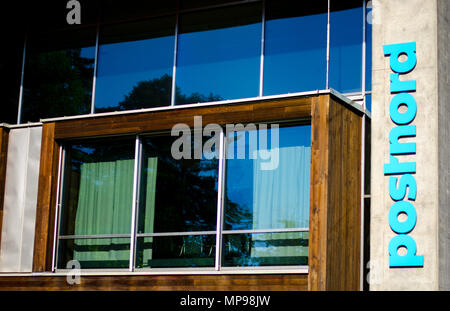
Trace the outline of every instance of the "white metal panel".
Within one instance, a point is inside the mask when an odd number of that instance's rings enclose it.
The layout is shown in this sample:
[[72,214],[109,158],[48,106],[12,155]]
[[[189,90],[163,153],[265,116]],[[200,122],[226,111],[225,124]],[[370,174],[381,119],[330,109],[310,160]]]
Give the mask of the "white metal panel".
[[41,139],[42,127],[30,127],[24,128],[11,129],[9,135],[6,175],[4,205],[4,210],[2,230],[2,238],[0,252],[0,272],[31,272],[32,268],[37,198],[38,179],[40,159]]

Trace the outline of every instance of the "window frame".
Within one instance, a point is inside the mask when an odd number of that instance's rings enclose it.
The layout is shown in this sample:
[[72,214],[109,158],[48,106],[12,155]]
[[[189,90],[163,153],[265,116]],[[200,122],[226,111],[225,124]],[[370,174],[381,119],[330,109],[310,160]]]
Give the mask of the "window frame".
[[[251,234],[276,233],[298,233],[309,232],[309,226],[304,228],[286,228],[278,229],[268,228],[262,229],[224,230],[224,204],[225,198],[223,194],[226,186],[226,161],[225,124],[220,124],[217,177],[218,191],[217,190],[216,223],[215,230],[203,231],[160,232],[152,233],[138,233],[139,201],[141,188],[140,186],[142,170],[143,147],[142,138],[159,136],[163,134],[167,135],[168,131],[146,132],[134,135],[135,140],[132,202],[130,202],[131,214],[130,233],[119,234],[61,235],[60,230],[62,219],[61,209],[63,200],[65,171],[67,166],[66,155],[68,145],[76,144],[78,140],[69,140],[61,143],[59,150],[58,177],[56,199],[55,224],[53,244],[52,265],[51,270],[55,272],[63,272],[69,269],[58,268],[59,264],[60,240],[98,239],[117,238],[129,239],[130,250],[128,269],[120,268],[87,268],[82,270],[91,272],[108,271],[121,271],[136,272],[157,271],[161,273],[168,273],[176,271],[211,271],[219,272],[223,270],[228,271],[263,271],[271,270],[308,271],[308,265],[281,265],[259,266],[222,266],[224,262],[223,252],[224,244],[224,235]],[[210,267],[177,267],[157,268],[147,267],[141,268],[137,267],[136,256],[138,248],[138,239],[148,237],[198,236],[215,235],[214,265]],[[268,125],[276,122],[282,126],[289,127],[311,125],[310,121],[303,118],[296,119],[269,121]],[[90,142],[89,139],[80,142]],[[133,138],[127,135],[129,139]]]

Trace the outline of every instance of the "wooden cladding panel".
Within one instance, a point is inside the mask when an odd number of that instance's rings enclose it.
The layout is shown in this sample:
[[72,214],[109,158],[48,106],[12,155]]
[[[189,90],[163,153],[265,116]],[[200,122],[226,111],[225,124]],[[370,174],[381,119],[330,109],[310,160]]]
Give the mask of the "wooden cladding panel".
[[311,155],[312,159],[311,178],[310,244],[309,249],[309,290],[359,290],[360,269],[361,191],[361,122],[362,118],[360,114],[347,108],[331,97],[322,97],[312,103],[312,138]]
[[49,271],[51,268],[53,235],[55,207],[56,201],[59,147],[55,140],[55,123],[43,124],[42,135],[42,140],[40,162],[40,167],[38,185],[38,192],[36,218],[36,224],[34,248],[33,263],[33,271],[38,272]]
[[267,101],[239,104],[210,106],[206,107],[197,107],[149,112],[137,114],[129,114],[89,118],[83,119],[69,120],[61,122],[56,122],[55,135],[55,139],[65,139],[109,135],[135,134],[154,131],[169,130],[177,123],[183,123],[193,127],[194,116],[202,116],[202,121],[203,125],[210,123],[225,124],[230,123],[234,124],[241,123],[258,122],[297,119],[310,117],[311,102],[314,97],[304,97],[300,98],[272,101]]
[[3,208],[4,198],[5,186],[6,172],[7,156],[8,144],[9,132],[7,128],[0,127],[0,244],[1,242],[2,229],[3,217]]
[[310,226],[308,255],[309,273],[309,291],[326,290],[326,267],[328,263],[328,259],[326,255],[327,237],[327,209],[329,160],[328,153],[329,148],[328,144],[329,120],[328,112],[329,108],[329,97],[319,97],[313,102],[311,123],[312,127],[311,153],[310,208]]
[[12,276],[0,277],[0,290],[104,290],[150,290],[154,291],[158,290],[169,291],[207,290],[208,291],[216,290],[223,291],[231,290],[236,291],[266,291],[270,290],[285,291],[292,291],[307,290],[308,279],[306,274],[287,274],[282,275],[274,274],[267,275],[157,275],[145,276],[141,275],[111,276],[81,276],[80,280],[80,284],[69,285],[65,276]]
[[346,108],[331,98],[329,113],[329,162],[328,189],[327,238],[328,242],[327,251],[328,264],[327,269],[327,290],[360,290],[360,281],[361,211],[361,149],[362,121],[361,116]]

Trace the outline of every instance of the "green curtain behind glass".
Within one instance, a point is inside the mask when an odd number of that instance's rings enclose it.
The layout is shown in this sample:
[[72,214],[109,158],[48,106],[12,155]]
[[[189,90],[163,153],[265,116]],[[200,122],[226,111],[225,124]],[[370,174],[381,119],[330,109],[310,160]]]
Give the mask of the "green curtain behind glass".
[[[134,159],[101,162],[83,163],[80,170],[80,185],[75,224],[75,235],[118,234],[130,234],[133,183]],[[129,248],[130,240],[122,238],[108,238],[106,239],[79,239],[75,241],[74,258],[86,265],[103,266],[108,267],[112,261],[119,265],[129,260]]]

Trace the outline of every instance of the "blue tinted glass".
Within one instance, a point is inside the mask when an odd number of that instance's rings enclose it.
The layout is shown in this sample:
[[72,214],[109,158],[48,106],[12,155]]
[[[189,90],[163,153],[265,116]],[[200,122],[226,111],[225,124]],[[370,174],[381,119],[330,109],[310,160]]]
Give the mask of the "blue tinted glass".
[[[342,7],[342,4],[334,1],[335,5],[331,7],[330,24],[330,57],[329,80],[329,86],[337,90],[342,93],[355,92],[361,91],[362,83],[362,51],[363,29],[363,17],[362,0],[357,0],[353,7]],[[337,7],[339,4],[341,7]]]
[[[274,128],[229,133],[227,149],[224,230],[300,228],[308,227],[309,217],[309,190],[311,126],[279,127],[278,136]],[[272,152],[270,156],[266,156],[261,153],[256,157],[252,156],[256,150],[268,150]],[[262,146],[260,142],[266,142],[268,146]],[[275,164],[269,167],[268,163]],[[258,146],[255,141],[259,141]]]
[[371,6],[366,8],[366,17],[367,21],[366,26],[366,91],[370,91],[372,88],[371,89],[372,75],[371,77],[372,71],[372,8]]
[[0,105],[1,109],[0,118],[0,123],[8,123],[13,124],[17,123],[17,118],[21,73],[23,49],[23,41],[24,37],[15,32],[9,36],[5,33],[3,37],[3,42],[4,46],[8,46],[8,49],[2,49],[0,52],[0,92],[2,95],[2,102]]
[[366,95],[366,109],[370,111],[371,111],[372,105],[372,100],[371,95]]
[[261,4],[255,4],[193,13],[181,16],[180,23],[180,34],[178,40],[178,48],[176,82],[177,87],[176,94],[176,104],[183,104],[258,96],[261,41]]
[[326,89],[326,53],[327,31],[327,10],[326,1],[314,2],[314,7],[310,8],[303,1],[297,9],[294,2],[268,1],[266,11],[265,40],[264,72],[263,95],[270,95],[321,89]]
[[174,41],[175,17],[166,17],[138,23],[117,25],[102,28],[100,34],[100,40],[96,89],[95,108],[96,112],[113,111],[156,107],[170,105],[170,100],[172,80]]
[[24,71],[24,83],[21,122],[38,121],[42,118],[58,117],[85,114],[90,112],[95,56],[95,29],[90,28],[76,31],[64,31],[48,34],[30,35],[27,45],[26,61]]

